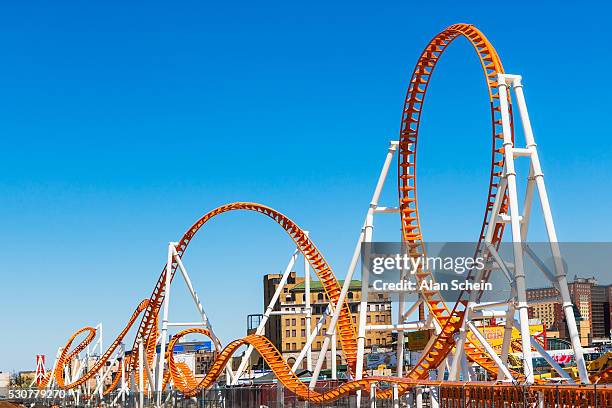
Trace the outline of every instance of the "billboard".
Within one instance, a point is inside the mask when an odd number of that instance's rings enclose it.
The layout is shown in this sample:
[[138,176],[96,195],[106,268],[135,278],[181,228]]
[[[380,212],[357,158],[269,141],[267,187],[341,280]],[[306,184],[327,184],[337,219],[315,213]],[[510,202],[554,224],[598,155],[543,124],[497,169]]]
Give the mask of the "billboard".
[[366,355],[366,368],[372,370],[378,369],[381,365],[385,368],[392,368],[397,367],[397,355],[395,351],[388,352],[370,353]]
[[408,350],[418,351],[423,350],[429,341],[432,334],[432,330],[417,330],[419,331],[407,332]]
[[[480,326],[479,330],[487,341],[494,349],[499,354],[501,354],[505,326]],[[538,343],[544,346],[545,342],[545,327],[541,324],[530,325],[530,333]],[[514,348],[520,348],[520,331],[513,327],[511,337],[511,343]],[[468,332],[468,339],[475,344],[480,344],[472,332]]]

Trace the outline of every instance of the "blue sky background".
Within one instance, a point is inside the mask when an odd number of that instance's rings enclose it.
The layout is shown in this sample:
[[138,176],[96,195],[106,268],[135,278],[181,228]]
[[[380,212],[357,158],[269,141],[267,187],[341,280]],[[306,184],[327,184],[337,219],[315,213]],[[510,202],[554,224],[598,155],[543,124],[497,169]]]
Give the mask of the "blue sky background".
[[[498,50],[508,72],[524,75],[525,90],[560,238],[567,241],[610,241],[610,98],[607,85],[612,54],[608,40],[609,3],[514,2],[511,8],[438,1],[431,4],[408,2],[234,2],[224,5],[207,2],[65,2],[4,3],[0,15],[0,39],[3,61],[0,65],[0,228],[0,275],[0,370],[33,369],[37,352],[51,356],[75,329],[104,321],[107,342],[115,335],[141,299],[148,297],[165,259],[167,242],[178,238],[200,215],[221,204],[237,200],[262,202],[281,210],[310,232],[340,277],[344,274],[389,141],[397,138],[404,95],[415,60],[429,39],[452,22],[472,22],[484,31]],[[458,40],[444,56],[429,89],[419,150],[419,189],[426,240],[474,240],[479,232],[486,190],[490,144],[489,116],[486,89],[476,55],[465,40]],[[194,282],[223,341],[245,335],[246,315],[262,311],[262,275],[283,270],[292,250],[290,239],[268,219],[234,212],[211,222],[192,244],[185,259]],[[175,319],[193,320],[194,314],[181,285],[176,285]],[[374,238],[394,241],[400,232],[396,216],[379,222]],[[394,177],[385,192],[385,204],[395,205]],[[544,236],[535,224],[532,239]]]

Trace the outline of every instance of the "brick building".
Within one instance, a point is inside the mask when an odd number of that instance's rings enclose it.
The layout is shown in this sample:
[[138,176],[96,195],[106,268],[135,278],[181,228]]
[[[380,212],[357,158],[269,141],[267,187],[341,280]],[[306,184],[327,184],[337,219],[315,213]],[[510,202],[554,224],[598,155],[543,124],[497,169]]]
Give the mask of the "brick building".
[[[308,335],[306,331],[306,318],[303,314],[271,315],[266,325],[265,334],[281,352],[291,366],[306,343]],[[274,310],[290,313],[299,313],[305,309],[305,286],[303,277],[299,277],[292,271]],[[369,308],[366,318],[368,324],[391,324],[391,302],[387,294],[369,293]],[[319,281],[311,280],[310,297],[312,314],[311,321],[312,330],[325,311],[329,302]],[[391,332],[387,331],[367,331],[366,336],[366,352],[374,347],[383,348],[390,347],[392,341]],[[347,295],[347,301],[353,316],[353,321],[356,328],[361,296],[361,281],[352,280]],[[264,309],[268,305],[283,275],[277,274],[264,275]],[[313,364],[316,364],[316,359],[323,343],[330,317],[313,341]],[[341,345],[338,339],[337,346],[337,361],[338,365],[345,364],[341,351]],[[327,368],[332,352],[328,351],[326,360],[322,368]],[[307,367],[304,359],[302,367]],[[345,283],[340,281],[341,286]]]
[[[610,331],[612,324],[612,285],[601,286],[594,278],[585,278],[575,277],[573,281],[568,283],[568,286],[579,328],[581,343],[585,346],[592,344],[594,340],[610,338]],[[527,299],[529,303],[529,318],[536,318],[541,320],[548,330],[558,331],[561,338],[568,339],[568,335],[560,295],[554,287],[527,289]]]

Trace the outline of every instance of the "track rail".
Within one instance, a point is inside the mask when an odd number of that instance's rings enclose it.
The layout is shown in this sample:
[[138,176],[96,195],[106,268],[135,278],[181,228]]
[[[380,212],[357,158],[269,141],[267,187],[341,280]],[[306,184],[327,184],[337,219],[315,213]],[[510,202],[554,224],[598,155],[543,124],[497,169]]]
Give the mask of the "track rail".
[[[419,256],[425,253],[418,206],[416,177],[417,147],[421,117],[427,89],[435,68],[444,51],[459,36],[465,37],[473,46],[481,62],[488,88],[492,130],[492,148],[489,183],[483,220],[480,231],[477,252],[483,242],[487,228],[494,228],[492,243],[496,246],[502,239],[504,224],[491,225],[493,204],[499,186],[504,165],[500,106],[497,88],[497,75],[504,72],[502,64],[493,46],[479,30],[469,24],[457,24],[449,27],[434,37],[421,54],[413,72],[406,97],[401,124],[398,167],[398,190],[403,237],[412,256]],[[467,292],[462,292],[453,308],[449,309],[438,291],[423,291],[427,306],[443,329],[405,378],[371,377],[345,383],[338,388],[322,394],[309,389],[292,371],[279,352],[266,337],[254,335],[232,341],[219,354],[205,378],[199,382],[184,364],[174,361],[172,350],[179,338],[194,332],[211,337],[207,330],[200,328],[185,329],[172,339],[167,351],[168,365],[164,385],[170,381],[186,395],[194,395],[199,389],[210,387],[219,376],[235,351],[243,345],[252,345],[260,354],[283,385],[302,398],[314,402],[328,402],[357,390],[368,390],[372,383],[397,383],[400,394],[417,385],[445,386],[449,402],[455,398],[453,386],[466,388],[464,384],[428,380],[430,369],[437,368],[451,351],[455,344],[453,336],[459,331],[464,319]],[[74,334],[63,349],[53,374],[60,388],[71,389],[83,384],[104,366],[141,314],[142,318],[137,330],[134,349],[139,339],[145,343],[148,362],[153,361],[158,330],[158,316],[165,297],[164,286],[167,272],[173,277],[179,264],[174,260],[169,271],[165,265],[149,299],[141,302],[120,334],[92,368],[86,374],[70,383],[63,381],[63,370],[93,338],[96,330],[88,326]],[[178,257],[182,258],[195,235],[212,218],[230,211],[250,211],[269,217],[284,229],[310,264],[320,280],[330,303],[335,306],[339,299],[341,288],[330,266],[316,246],[292,220],[272,208],[257,203],[239,202],[219,207],[204,215],[189,228],[177,245]],[[344,302],[341,308],[338,323],[338,334],[350,373],[354,375],[356,371],[357,338],[348,303]],[[492,373],[497,373],[497,367],[478,345],[467,341],[466,356]],[[485,395],[491,385],[475,385],[470,389],[473,395]],[[428,270],[419,270],[416,275],[418,282],[434,278]],[[136,371],[136,358],[127,358],[125,364],[128,371]],[[72,344],[77,337],[87,331],[88,336],[71,351]],[[378,398],[391,397],[391,389],[379,391]],[[608,380],[611,374],[607,372],[601,375],[600,381]],[[108,392],[119,383],[116,375]],[[50,374],[40,386],[45,387],[50,380]],[[508,390],[508,386],[496,384],[500,390]],[[577,388],[563,387],[570,394]],[[502,208],[507,205],[504,197]]]
[[[398,187],[403,237],[412,256],[418,256],[425,253],[419,210],[417,192],[417,147],[422,113],[428,87],[436,66],[447,47],[458,37],[464,37],[471,43],[479,58],[485,75],[489,95],[492,131],[492,148],[489,183],[484,216],[477,247],[481,246],[487,229],[490,224],[494,200],[499,186],[504,165],[500,102],[497,90],[497,76],[505,70],[495,49],[485,36],[474,26],[467,24],[455,24],[442,31],[432,39],[421,54],[413,71],[405,100],[400,132],[398,174]],[[449,310],[440,293],[436,291],[422,291],[430,311],[442,326],[442,332],[423,354],[416,367],[406,375],[414,379],[428,379],[430,369],[436,368],[450,352],[455,344],[453,336],[458,332],[463,322],[465,308],[468,292],[462,292],[452,310]],[[467,341],[466,346],[467,357],[492,373],[497,373],[497,368],[495,364],[478,345]],[[504,224],[496,224],[492,242],[496,246],[501,240],[504,228]],[[421,270],[416,273],[417,284],[424,280],[433,280],[431,273],[426,270]]]

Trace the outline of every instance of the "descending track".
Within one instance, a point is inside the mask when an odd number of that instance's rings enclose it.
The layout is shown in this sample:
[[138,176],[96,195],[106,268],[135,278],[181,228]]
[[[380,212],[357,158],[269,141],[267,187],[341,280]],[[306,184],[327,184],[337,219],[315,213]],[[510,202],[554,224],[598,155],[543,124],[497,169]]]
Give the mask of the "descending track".
[[[416,177],[417,147],[421,117],[427,89],[437,63],[448,46],[458,37],[465,37],[472,45],[481,62],[488,88],[492,129],[492,147],[489,183],[483,220],[479,235],[478,246],[482,245],[487,228],[494,228],[492,243],[496,246],[501,240],[505,224],[491,224],[493,204],[500,182],[504,165],[499,96],[497,92],[497,75],[504,72],[502,64],[493,46],[479,30],[469,24],[457,24],[449,27],[434,37],[421,54],[413,72],[405,101],[401,125],[398,168],[398,192],[403,236],[412,256],[419,256],[425,253],[418,206]],[[462,325],[468,293],[463,292],[454,306],[450,310],[440,293],[425,290],[422,294],[431,313],[442,328],[441,332],[424,352],[415,367],[403,378],[390,378],[366,377],[362,380],[345,383],[337,389],[321,394],[308,389],[296,376],[270,341],[262,336],[252,335],[232,342],[219,352],[218,357],[204,379],[198,382],[185,365],[174,361],[172,350],[179,338],[192,332],[210,336],[208,330],[197,328],[184,330],[172,339],[167,350],[168,365],[164,385],[171,381],[175,387],[187,395],[193,395],[197,390],[211,386],[219,377],[235,351],[243,345],[252,345],[261,355],[282,384],[302,398],[315,402],[331,401],[354,390],[368,390],[371,384],[383,381],[398,383],[400,394],[416,384],[440,384],[428,380],[430,370],[438,367],[454,347],[454,336]],[[87,327],[74,334],[63,349],[53,375],[61,388],[70,389],[80,386],[104,367],[138,317],[143,314],[135,338],[144,342],[149,363],[153,361],[158,330],[158,316],[165,297],[164,284],[168,273],[173,277],[179,264],[175,260],[170,269],[164,267],[150,297],[140,304],[121,333],[92,369],[80,378],[66,384],[62,376],[64,369],[93,338],[95,329]],[[222,206],[206,214],[189,228],[177,245],[178,256],[182,259],[190,242],[208,221],[221,214],[233,211],[250,211],[269,217],[285,230],[308,261],[321,282],[330,304],[335,305],[339,300],[341,288],[330,266],[315,245],[297,225],[286,216],[269,207],[255,203],[239,202]],[[353,376],[356,372],[357,339],[349,307],[346,301],[341,307],[338,323],[338,335],[349,371]],[[492,373],[497,374],[497,367],[478,345],[467,341],[466,356]],[[434,280],[429,270],[419,270],[416,275],[417,281]],[[86,331],[89,335],[71,351],[74,339]],[[127,358],[127,370],[135,372],[137,363],[135,358]],[[390,389],[379,394],[381,398],[390,397]],[[46,386],[50,379],[49,375],[41,386]],[[110,390],[119,382],[116,376]],[[516,379],[521,379],[520,373],[513,373]]]

